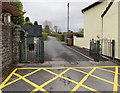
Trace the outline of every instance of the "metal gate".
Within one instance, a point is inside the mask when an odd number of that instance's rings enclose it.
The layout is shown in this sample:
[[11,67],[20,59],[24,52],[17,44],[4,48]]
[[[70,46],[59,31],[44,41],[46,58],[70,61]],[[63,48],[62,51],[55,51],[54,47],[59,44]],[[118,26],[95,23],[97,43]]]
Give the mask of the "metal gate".
[[100,41],[98,40],[91,40],[90,43],[90,55],[95,61],[99,61],[100,57]]
[[19,59],[20,57],[20,62],[44,62],[44,41],[42,39],[38,38],[25,38],[25,40],[21,40],[19,43],[20,50],[19,48],[20,52],[20,56]]
[[101,40],[102,46],[102,54],[113,59],[114,61],[115,55],[115,40],[103,39],[105,40]]
[[19,42],[19,61],[22,62],[33,62],[31,63],[39,62],[43,63],[44,61],[44,41],[42,39],[42,33],[41,35],[42,30],[40,30],[41,28],[41,26],[37,25],[39,26],[24,25],[23,28],[25,31],[24,33],[21,33],[21,40]]
[[90,56],[96,61],[100,61],[101,55],[102,55],[112,58],[114,61],[115,55],[115,40],[102,40],[104,39],[100,40],[96,40],[92,39],[90,42]]

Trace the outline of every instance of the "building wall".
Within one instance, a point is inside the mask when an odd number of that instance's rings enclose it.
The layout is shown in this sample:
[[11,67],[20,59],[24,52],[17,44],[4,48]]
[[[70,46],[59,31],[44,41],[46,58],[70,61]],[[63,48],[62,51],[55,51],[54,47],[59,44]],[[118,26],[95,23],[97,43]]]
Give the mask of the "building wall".
[[84,47],[88,45],[86,45],[87,43],[85,39],[86,38],[78,37],[74,36],[74,41],[73,39],[74,43],[73,41],[74,44],[72,45],[77,46],[83,48]]
[[89,44],[90,40],[95,39],[95,40],[103,38],[102,37],[102,20],[101,15],[105,9],[108,4],[108,2],[104,2],[106,3],[102,3],[90,9],[84,13],[84,22],[85,34],[85,38],[88,43],[88,45],[84,47],[89,48]]
[[4,68],[16,62],[18,62],[19,56],[19,48],[18,44],[19,38],[19,33],[15,28],[14,26],[2,25],[2,34],[1,32],[2,37],[2,41],[0,42],[2,42],[1,47],[2,45],[1,51],[2,49],[2,55],[0,55],[1,58],[2,56],[2,67]]
[[[118,2],[114,2],[110,9],[104,17],[103,20],[103,39],[108,39],[115,40],[115,57],[118,58]],[[104,51],[103,52],[104,54]]]
[[[118,6],[118,2],[114,2],[110,9],[104,17],[103,20],[103,30],[102,27],[102,20],[101,16],[102,14],[105,10],[109,3],[110,2],[106,2],[102,3],[84,12],[84,27],[85,31],[84,34],[84,38],[83,40],[76,38],[74,40],[75,43],[73,44],[76,46],[82,47],[81,46],[89,49],[90,45],[90,40],[93,39],[97,40],[100,39],[110,39],[115,40],[115,56],[116,58],[120,58],[120,56],[118,55],[120,55],[119,51],[120,49],[118,49],[120,46],[118,39]],[[84,40],[87,43],[82,43]],[[79,43],[80,41],[81,43]],[[120,40],[120,37],[119,39]]]
[[118,56],[120,59],[120,1],[118,4]]

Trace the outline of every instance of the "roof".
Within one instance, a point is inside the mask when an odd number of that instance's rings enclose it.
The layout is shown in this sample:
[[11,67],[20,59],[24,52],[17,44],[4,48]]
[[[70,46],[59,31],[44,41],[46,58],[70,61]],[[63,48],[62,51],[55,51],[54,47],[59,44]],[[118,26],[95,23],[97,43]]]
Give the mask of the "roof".
[[99,0],[95,2],[87,7],[83,9],[82,8],[82,13],[83,13],[88,10],[95,6],[100,4],[104,1],[108,1],[106,0]]
[[11,2],[2,2],[2,10],[3,14],[5,12],[7,12],[13,15],[14,16],[18,16],[20,14],[18,10],[16,10],[16,8],[9,3]]

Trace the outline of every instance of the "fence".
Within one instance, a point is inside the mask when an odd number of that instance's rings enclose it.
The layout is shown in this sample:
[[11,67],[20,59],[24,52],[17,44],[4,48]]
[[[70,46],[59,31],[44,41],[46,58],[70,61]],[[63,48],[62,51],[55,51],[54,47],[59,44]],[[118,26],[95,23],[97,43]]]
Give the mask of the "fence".
[[20,56],[20,62],[43,62],[44,60],[44,41],[42,39],[38,38],[24,38],[26,39],[19,42]]
[[106,56],[111,57],[114,61],[115,55],[115,40],[110,40],[104,39],[106,40],[101,40],[102,50],[102,54]]
[[100,61],[101,54],[102,55],[104,55],[113,59],[114,61],[115,55],[115,40],[91,40],[90,43],[90,56],[96,61]]

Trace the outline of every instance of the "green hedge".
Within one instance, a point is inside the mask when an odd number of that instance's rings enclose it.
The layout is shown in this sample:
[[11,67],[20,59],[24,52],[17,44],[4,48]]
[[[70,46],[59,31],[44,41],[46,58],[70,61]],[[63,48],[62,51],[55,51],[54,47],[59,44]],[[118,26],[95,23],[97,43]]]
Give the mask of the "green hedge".
[[48,40],[48,33],[42,33],[42,39],[44,40]]
[[55,33],[51,33],[50,36],[56,37],[58,40],[63,41],[64,41],[64,35],[62,34]]

